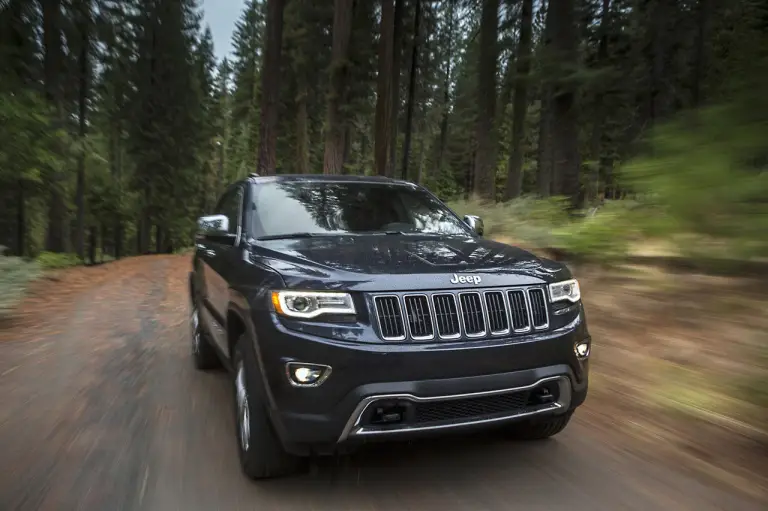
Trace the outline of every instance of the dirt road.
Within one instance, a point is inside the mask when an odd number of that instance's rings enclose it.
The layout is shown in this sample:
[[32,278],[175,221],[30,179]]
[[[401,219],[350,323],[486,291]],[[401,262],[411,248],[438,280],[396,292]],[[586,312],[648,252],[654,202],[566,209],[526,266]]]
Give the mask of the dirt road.
[[[310,473],[294,478],[254,484],[240,475],[236,454],[229,379],[224,373],[200,373],[193,370],[188,350],[186,274],[190,263],[187,257],[168,256],[130,259],[97,269],[78,269],[91,284],[65,295],[54,291],[36,302],[28,317],[0,332],[0,510],[97,510],[207,511],[216,510],[341,510],[521,509],[616,510],[624,509],[757,510],[761,505],[694,480],[670,468],[653,465],[627,455],[615,442],[610,445],[580,418],[554,440],[536,444],[511,443],[492,436],[373,447],[348,458],[322,460]],[[48,286],[67,286],[66,280]]]

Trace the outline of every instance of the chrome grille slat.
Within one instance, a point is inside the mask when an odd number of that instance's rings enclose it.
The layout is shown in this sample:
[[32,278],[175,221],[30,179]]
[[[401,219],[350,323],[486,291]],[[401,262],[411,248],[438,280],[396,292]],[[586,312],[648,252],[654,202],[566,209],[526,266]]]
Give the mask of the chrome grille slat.
[[465,334],[469,337],[477,337],[484,336],[486,333],[484,309],[480,293],[476,292],[463,292],[459,294],[459,301],[461,309],[461,318],[463,322]]
[[432,296],[437,326],[437,332],[440,338],[445,339],[452,339],[459,338],[461,334],[460,329],[458,307],[455,295],[443,293],[437,293]]
[[524,290],[510,290],[508,293],[508,297],[513,328],[514,332],[526,332],[531,329],[530,320],[528,313],[528,306]]
[[415,340],[426,340],[434,337],[434,329],[427,295],[421,294],[417,295],[404,295],[405,311],[410,335]]
[[488,316],[488,325],[490,332],[494,335],[502,335],[507,334],[511,331],[509,327],[508,308],[502,291],[489,291],[484,293],[485,303]]
[[395,293],[372,296],[373,307],[381,338],[386,341],[424,341],[433,339],[452,340],[463,338],[476,339],[492,336],[515,335],[547,330],[549,326],[548,298],[545,286],[520,286],[522,287],[409,293]]
[[405,333],[405,327],[402,315],[399,298],[395,295],[375,296],[374,301],[379,328],[383,340],[403,340],[406,338]]
[[538,330],[548,328],[548,323],[547,304],[545,295],[543,290],[539,288],[528,289],[528,294],[529,298],[532,324],[534,328]]

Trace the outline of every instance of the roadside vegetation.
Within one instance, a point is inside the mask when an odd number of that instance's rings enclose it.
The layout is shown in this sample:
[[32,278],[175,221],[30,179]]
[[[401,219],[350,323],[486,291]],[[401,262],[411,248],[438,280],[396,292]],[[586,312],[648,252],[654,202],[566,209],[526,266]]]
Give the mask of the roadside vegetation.
[[[566,198],[539,199],[531,196],[504,203],[457,201],[448,203],[457,213],[483,216],[488,237],[526,247],[536,253],[572,262],[582,283],[591,329],[595,338],[593,392],[589,407],[594,422],[616,431],[632,432],[657,451],[672,451],[686,463],[750,491],[768,491],[761,466],[768,452],[768,298],[765,288],[768,275],[768,157],[764,136],[766,105],[764,95],[746,92],[735,102],[702,110],[659,128],[650,135],[648,153],[624,164],[618,178],[635,192],[629,197],[574,211]],[[666,264],[670,258],[685,260],[693,271],[683,271]],[[749,484],[755,477],[762,478],[762,490]]]

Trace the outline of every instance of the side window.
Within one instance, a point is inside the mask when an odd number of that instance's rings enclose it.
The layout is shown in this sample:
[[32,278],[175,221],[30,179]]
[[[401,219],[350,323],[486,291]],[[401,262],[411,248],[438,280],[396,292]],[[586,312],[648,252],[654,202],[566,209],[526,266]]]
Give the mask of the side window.
[[237,187],[237,188],[226,193],[222,198],[215,213],[227,216],[229,220],[229,232],[232,234],[238,234],[241,221],[241,207],[243,199],[243,191],[242,187]]

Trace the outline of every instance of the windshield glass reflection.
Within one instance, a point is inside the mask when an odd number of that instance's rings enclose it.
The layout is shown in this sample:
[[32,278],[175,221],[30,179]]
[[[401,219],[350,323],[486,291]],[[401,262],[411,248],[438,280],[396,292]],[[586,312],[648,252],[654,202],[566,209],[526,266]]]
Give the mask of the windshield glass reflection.
[[255,237],[280,237],[340,234],[414,233],[469,236],[469,229],[439,201],[421,189],[399,184],[355,182],[318,182],[297,180],[257,184],[255,188],[253,207]]

